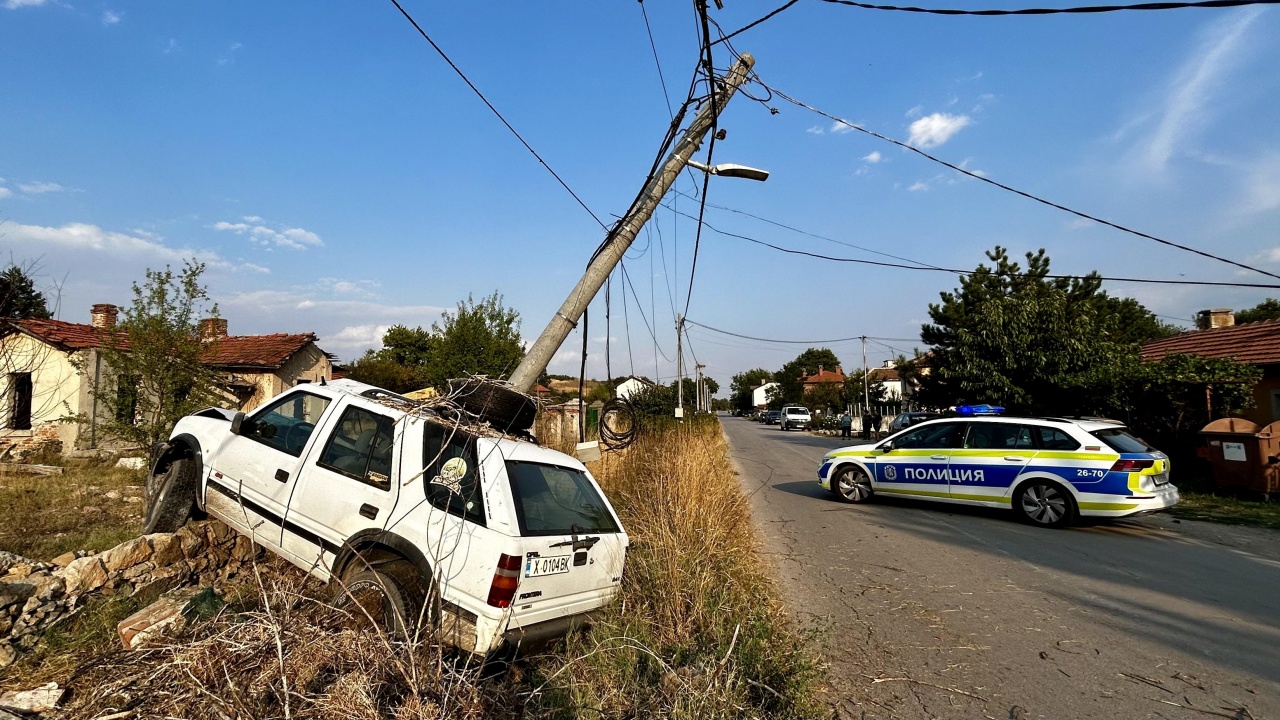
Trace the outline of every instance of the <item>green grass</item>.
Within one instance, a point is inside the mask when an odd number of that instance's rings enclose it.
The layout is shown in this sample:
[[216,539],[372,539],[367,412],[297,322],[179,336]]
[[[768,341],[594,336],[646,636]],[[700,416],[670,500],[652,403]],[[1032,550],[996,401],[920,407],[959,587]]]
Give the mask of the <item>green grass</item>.
[[1244,500],[1227,495],[1191,491],[1180,493],[1180,504],[1169,511],[1172,515],[1179,518],[1227,524],[1260,527],[1272,529],[1280,529],[1280,501],[1267,502]]
[[0,474],[0,549],[40,560],[48,560],[70,550],[103,551],[140,534],[143,502],[128,502],[130,497],[141,497],[144,472],[91,465],[69,466],[63,475]]

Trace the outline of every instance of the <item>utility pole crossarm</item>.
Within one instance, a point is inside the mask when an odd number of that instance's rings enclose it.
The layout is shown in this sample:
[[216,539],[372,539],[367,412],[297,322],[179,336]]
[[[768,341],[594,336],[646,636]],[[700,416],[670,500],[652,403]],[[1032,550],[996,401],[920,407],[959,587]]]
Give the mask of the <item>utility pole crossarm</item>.
[[523,392],[528,392],[577,323],[588,306],[698,148],[719,114],[740,86],[745,83],[755,60],[751,55],[744,53],[739,57],[715,91],[715,97],[705,104],[677,143],[661,168],[647,183],[632,211],[620,220],[615,233],[590,263],[586,271],[509,379],[510,385]]

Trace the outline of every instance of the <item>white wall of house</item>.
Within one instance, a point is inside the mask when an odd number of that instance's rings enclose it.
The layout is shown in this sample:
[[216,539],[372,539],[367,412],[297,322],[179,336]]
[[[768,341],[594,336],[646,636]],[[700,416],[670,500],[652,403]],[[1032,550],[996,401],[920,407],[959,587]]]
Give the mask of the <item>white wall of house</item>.
[[778,383],[774,382],[770,382],[752,390],[753,402],[754,407],[761,407],[767,404],[768,400],[768,394],[771,389],[778,387]]
[[[16,333],[0,340],[0,438],[19,440],[58,440],[63,442],[64,451],[72,449],[77,438],[77,424],[62,422],[63,418],[77,416],[82,410],[82,403],[87,394],[81,392],[79,376],[72,362],[72,354],[64,352],[24,334]],[[32,382],[31,405],[31,429],[18,430],[12,427],[15,394],[14,385],[19,375],[29,374]]]
[[635,377],[630,377],[618,385],[615,390],[615,397],[622,399],[629,399],[633,394],[638,393],[651,385]]

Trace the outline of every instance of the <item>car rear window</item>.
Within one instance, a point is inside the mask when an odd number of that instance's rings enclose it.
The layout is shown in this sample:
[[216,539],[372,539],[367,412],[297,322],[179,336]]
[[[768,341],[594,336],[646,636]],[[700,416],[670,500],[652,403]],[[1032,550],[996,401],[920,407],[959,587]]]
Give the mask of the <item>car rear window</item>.
[[1152,452],[1156,449],[1149,445],[1143,440],[1131,434],[1122,428],[1108,428],[1094,431],[1090,434],[1098,438],[1114,450],[1123,453],[1141,453]]
[[508,461],[506,464],[522,535],[531,536],[566,535],[576,533],[618,533],[619,529],[603,499],[585,474],[572,468],[528,462]]

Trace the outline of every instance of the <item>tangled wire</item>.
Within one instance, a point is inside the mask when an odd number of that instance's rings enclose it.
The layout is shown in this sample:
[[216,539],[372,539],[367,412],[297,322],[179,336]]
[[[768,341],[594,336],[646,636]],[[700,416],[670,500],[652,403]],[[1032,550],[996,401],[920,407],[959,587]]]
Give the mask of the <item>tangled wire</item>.
[[628,400],[621,398],[613,398],[605,403],[601,410],[599,418],[599,437],[602,444],[609,450],[619,450],[633,444],[641,429],[639,414]]

